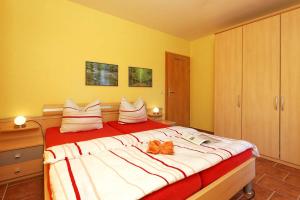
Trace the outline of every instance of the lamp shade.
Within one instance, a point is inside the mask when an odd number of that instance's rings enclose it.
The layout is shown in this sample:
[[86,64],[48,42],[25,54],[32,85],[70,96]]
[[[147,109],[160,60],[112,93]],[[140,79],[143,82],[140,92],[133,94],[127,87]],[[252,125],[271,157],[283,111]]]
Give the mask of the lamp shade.
[[159,108],[157,107],[155,107],[152,109],[153,113],[157,113],[155,114],[159,113]]
[[26,122],[26,118],[23,116],[17,116],[14,120],[15,125],[17,126],[21,126],[25,124]]

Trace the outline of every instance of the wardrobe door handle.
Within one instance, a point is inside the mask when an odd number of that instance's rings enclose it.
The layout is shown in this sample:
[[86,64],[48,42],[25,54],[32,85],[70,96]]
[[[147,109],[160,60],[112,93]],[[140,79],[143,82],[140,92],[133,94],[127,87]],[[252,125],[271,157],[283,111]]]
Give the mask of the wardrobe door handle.
[[276,96],[275,99],[275,107],[274,105],[275,110],[278,110],[278,96]]
[[237,107],[240,108],[241,106],[241,102],[240,95],[238,95],[237,98]]
[[281,96],[281,110],[284,111],[284,98],[285,97]]

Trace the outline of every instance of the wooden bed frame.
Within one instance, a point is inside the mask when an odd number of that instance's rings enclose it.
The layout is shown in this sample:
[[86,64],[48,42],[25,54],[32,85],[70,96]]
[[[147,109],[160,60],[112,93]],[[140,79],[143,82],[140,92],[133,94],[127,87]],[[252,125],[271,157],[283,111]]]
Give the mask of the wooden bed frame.
[[[255,157],[253,157],[237,167],[215,181],[206,187],[202,189],[187,199],[190,200],[211,200],[215,199],[222,200],[227,200],[243,189],[249,199],[254,198],[254,192],[252,186],[252,181],[255,176]],[[43,109],[43,117],[38,121],[42,124],[44,131],[49,127],[60,126],[61,122],[62,113],[62,109],[63,105],[45,105]],[[113,121],[118,119],[119,109],[119,103],[101,103],[102,117],[104,121]],[[48,181],[49,179],[47,171],[47,165],[44,165],[44,200],[51,200],[50,195],[48,187]]]

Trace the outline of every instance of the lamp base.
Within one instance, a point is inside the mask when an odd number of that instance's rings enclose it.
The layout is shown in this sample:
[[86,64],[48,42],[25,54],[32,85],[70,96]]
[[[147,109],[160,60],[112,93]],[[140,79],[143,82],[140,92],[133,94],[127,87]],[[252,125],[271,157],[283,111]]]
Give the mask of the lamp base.
[[24,125],[15,125],[14,128],[25,128],[26,126],[26,124],[22,124]]

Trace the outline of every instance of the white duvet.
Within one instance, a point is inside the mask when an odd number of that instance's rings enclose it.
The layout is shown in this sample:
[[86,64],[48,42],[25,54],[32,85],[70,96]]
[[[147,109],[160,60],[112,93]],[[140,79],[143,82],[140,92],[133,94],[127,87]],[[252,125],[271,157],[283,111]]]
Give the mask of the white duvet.
[[[44,160],[45,164],[50,164],[50,182],[53,199],[58,200],[86,199],[90,200],[97,199],[109,199],[113,200],[122,199],[122,200],[139,199],[163,187],[192,175],[215,165],[222,161],[240,153],[248,149],[253,149],[254,155],[259,155],[256,146],[246,141],[229,139],[210,135],[202,133],[190,128],[175,126],[176,127],[165,128],[111,137],[100,138],[86,141],[55,146],[47,149],[44,154]],[[154,139],[162,141],[173,141],[175,155],[155,155],[146,153],[149,141]],[[186,136],[197,136],[205,135],[217,140],[212,143],[197,145],[186,140]]]

